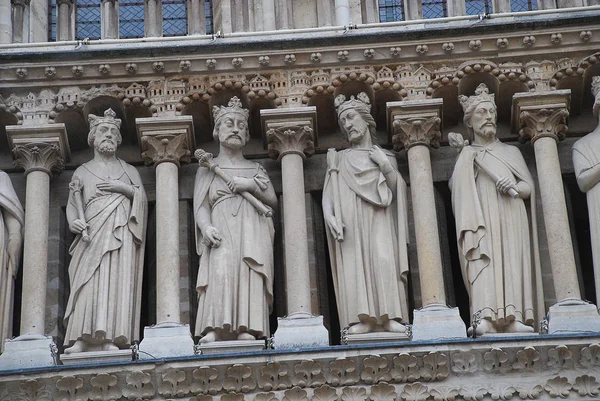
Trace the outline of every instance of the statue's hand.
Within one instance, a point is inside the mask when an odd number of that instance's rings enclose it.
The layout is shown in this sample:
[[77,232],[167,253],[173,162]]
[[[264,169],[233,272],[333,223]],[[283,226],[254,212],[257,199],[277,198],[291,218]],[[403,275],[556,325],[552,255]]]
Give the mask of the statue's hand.
[[20,252],[21,248],[21,244],[22,240],[20,235],[10,235],[8,241],[7,247],[8,261],[8,269],[15,278],[17,272],[19,260],[18,261],[18,256]]
[[217,228],[213,226],[207,226],[205,230],[203,230],[203,242],[211,247],[215,248],[220,246],[221,238],[220,234]]
[[496,183],[496,187],[499,192],[503,194],[506,194],[512,188],[516,189],[516,184],[512,178],[508,177],[501,177]]
[[325,217],[326,224],[330,232],[338,242],[342,242],[343,240],[343,227],[341,227],[340,228],[334,215],[329,215]]
[[258,186],[254,180],[249,178],[241,177],[233,177],[227,184],[230,190],[235,193],[248,192],[252,193],[258,190]]
[[118,180],[114,180],[107,182],[103,182],[96,185],[97,188],[102,191],[109,192],[120,193],[126,196],[130,197],[133,193],[133,189],[131,185],[126,184]]
[[371,160],[379,166],[382,172],[388,172],[394,169],[393,168],[387,156],[379,146],[374,145],[370,148],[369,152],[369,156]]
[[81,232],[89,227],[89,225],[84,221],[80,219],[75,219],[69,226],[70,231],[76,234],[81,234]]

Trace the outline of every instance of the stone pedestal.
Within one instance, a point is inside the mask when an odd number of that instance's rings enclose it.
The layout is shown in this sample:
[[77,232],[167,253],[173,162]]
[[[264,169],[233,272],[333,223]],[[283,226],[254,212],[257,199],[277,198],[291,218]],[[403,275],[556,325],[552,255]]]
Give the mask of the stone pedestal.
[[133,354],[131,349],[122,349],[124,350],[112,351],[102,351],[82,352],[71,354],[64,354],[60,356],[60,360],[63,365],[83,365],[107,363],[122,362],[131,362],[133,359]]
[[303,160],[314,153],[314,130],[316,126],[316,107],[310,107],[284,109],[261,109],[261,121],[268,145],[269,154],[272,158],[281,160],[282,170],[284,227],[285,281],[286,279],[288,317],[279,320],[279,326],[275,336],[275,348],[285,348],[311,347],[317,344],[328,345],[328,333],[323,324],[322,316],[313,316],[311,309],[310,276],[309,271]]
[[5,342],[5,351],[0,357],[0,366],[14,368],[51,366],[55,364],[51,347],[55,347],[51,338],[45,336],[45,322],[47,275],[50,180],[53,172],[61,172],[64,167],[64,161],[69,159],[69,146],[64,123],[51,125],[27,127],[19,126],[7,126],[6,131],[15,160],[15,166],[24,168],[27,178],[26,189],[22,302],[20,336],[13,340]]
[[233,341],[219,341],[200,344],[199,347],[200,353],[203,355],[228,354],[235,354],[251,352],[259,352],[266,349],[266,340],[256,340],[252,341],[246,340],[235,340]]
[[143,118],[136,119],[137,132],[142,152],[142,157],[147,164],[154,164],[156,171],[156,221],[158,222],[156,232],[156,246],[157,258],[156,269],[157,313],[156,317],[157,325],[144,328],[144,338],[140,344],[140,358],[194,355],[194,345],[189,326],[180,324],[180,302],[179,225],[179,205],[178,170],[180,163],[190,161],[191,151],[195,145],[192,116],[179,116],[177,117]]
[[437,148],[441,137],[440,128],[442,108],[442,99],[395,102],[387,103],[388,126],[394,136],[392,138],[395,150],[406,148],[409,166],[413,210],[417,247],[422,301],[424,308],[414,311],[413,332],[413,340],[428,340],[466,337],[466,330],[457,308],[447,308],[441,256],[429,147]]
[[522,138],[531,140],[534,147],[543,212],[557,303],[549,309],[549,334],[559,333],[574,333],[592,331],[600,331],[600,316],[594,305],[589,305],[582,301],[577,274],[571,236],[557,146],[557,141],[564,139],[568,129],[566,122],[569,115],[570,90],[557,90],[552,92],[518,93],[513,96],[513,123]]

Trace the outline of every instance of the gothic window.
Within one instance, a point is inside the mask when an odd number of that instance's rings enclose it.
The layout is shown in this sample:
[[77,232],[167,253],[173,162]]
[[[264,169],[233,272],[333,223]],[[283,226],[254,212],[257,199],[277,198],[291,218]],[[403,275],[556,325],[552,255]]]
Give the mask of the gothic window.
[[387,22],[400,21],[404,20],[403,0],[378,0],[380,22]]
[[492,13],[492,6],[490,0],[466,0],[466,11],[467,15],[479,15]]
[[52,42],[56,41],[57,30],[57,13],[56,0],[49,0],[48,3],[48,40]]
[[441,18],[448,16],[447,7],[447,0],[422,0],[422,14],[424,19]]
[[163,29],[163,36],[185,36],[187,33],[187,23],[186,0],[163,0],[162,5]]
[[137,38],[144,37],[144,0],[121,0],[119,3],[119,38]]
[[511,10],[513,12],[527,11],[536,10],[538,9],[537,4],[537,0],[510,0]]
[[83,39],[87,38],[94,39],[101,39],[101,17],[100,0],[76,0],[76,39]]

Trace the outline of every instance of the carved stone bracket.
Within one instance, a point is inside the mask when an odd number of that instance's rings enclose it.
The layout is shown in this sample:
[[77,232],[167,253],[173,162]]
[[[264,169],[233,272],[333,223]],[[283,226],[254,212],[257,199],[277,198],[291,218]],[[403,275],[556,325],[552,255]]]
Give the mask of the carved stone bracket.
[[556,90],[558,91],[531,93],[518,93],[513,96],[513,127],[519,134],[522,141],[530,140],[533,144],[538,138],[549,137],[559,141],[565,138],[568,128],[565,122],[569,116],[570,90]]
[[261,121],[265,137],[265,141],[268,145],[269,156],[274,159],[281,159],[284,155],[292,153],[299,154],[304,158],[310,156],[314,153],[316,138],[315,132],[316,126],[316,107],[311,107],[280,109],[269,109],[261,110]]
[[416,101],[392,102],[387,102],[388,129],[391,131],[394,150],[399,150],[403,148],[409,149],[413,146],[419,145],[430,146],[437,149],[440,145],[441,134],[440,130],[442,106],[442,99],[437,98],[435,99]]
[[191,152],[195,147],[195,141],[193,123],[193,118],[190,116],[175,116],[177,117],[154,118],[137,118],[136,122],[138,137],[142,153],[142,157],[146,164],[154,164],[154,166],[164,162],[170,162],[179,166],[181,162],[188,163],[191,159]]
[[16,126],[7,126],[6,129],[9,141],[9,145],[12,149],[15,166],[24,168],[26,175],[33,171],[42,171],[52,175],[52,172],[61,172],[64,168],[64,163],[69,160],[70,154],[68,141],[64,124],[52,124],[50,125],[30,127]]

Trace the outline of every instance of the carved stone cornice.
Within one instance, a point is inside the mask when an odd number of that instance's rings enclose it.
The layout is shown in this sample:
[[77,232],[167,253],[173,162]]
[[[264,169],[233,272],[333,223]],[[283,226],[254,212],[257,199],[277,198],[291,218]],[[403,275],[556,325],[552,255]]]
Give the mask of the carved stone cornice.
[[146,164],[154,164],[154,166],[164,162],[171,162],[178,166],[182,163],[189,163],[191,159],[192,149],[195,149],[195,141],[193,123],[193,118],[190,116],[176,116],[178,117],[158,118],[137,118],[136,122],[138,137],[142,153],[142,157]]
[[518,93],[513,96],[513,126],[518,133],[522,141],[531,140],[532,143],[541,138],[549,137],[557,141],[563,140],[568,130],[566,123],[569,114],[570,90],[557,90],[559,91],[531,93]]
[[312,106],[311,107],[280,109],[267,109],[261,110],[261,120],[268,151],[270,157],[278,160],[287,154],[298,154],[305,158],[310,156],[314,153],[316,137],[314,132],[316,127],[316,107]]
[[388,127],[392,134],[392,139],[394,150],[399,150],[403,148],[409,149],[414,146],[420,145],[429,146],[437,149],[440,145],[441,134],[440,129],[441,119],[442,99],[430,99],[432,100],[414,101],[392,102],[387,102]]

